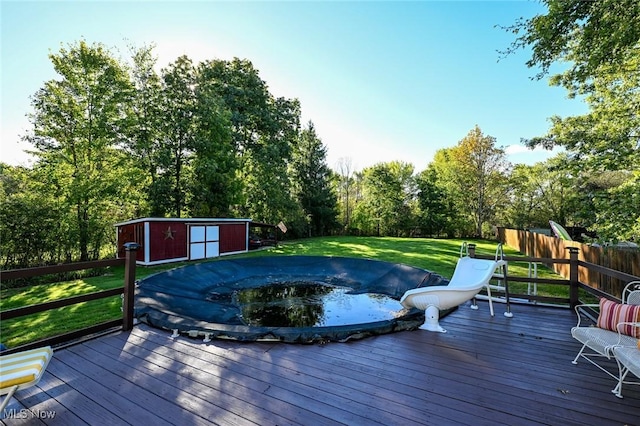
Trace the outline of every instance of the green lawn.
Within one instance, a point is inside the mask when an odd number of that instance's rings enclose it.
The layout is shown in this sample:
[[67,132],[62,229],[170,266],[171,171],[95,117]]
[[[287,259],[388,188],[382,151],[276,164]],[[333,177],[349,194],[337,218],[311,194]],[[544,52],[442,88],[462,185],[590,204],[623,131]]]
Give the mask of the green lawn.
[[[496,242],[449,239],[417,239],[382,237],[322,237],[282,243],[276,248],[254,251],[232,257],[299,255],[323,255],[368,258],[410,265],[432,271],[448,278],[452,275],[464,241],[475,243],[477,254],[495,255]],[[75,330],[109,320],[121,318],[121,301],[120,296],[106,299],[88,302],[2,322],[0,329],[0,341],[10,347]],[[0,289],[0,311],[123,286],[124,267],[109,268],[107,273],[101,276],[49,284],[36,285],[29,287]],[[558,286],[538,285],[538,294],[566,297],[567,288]],[[138,279],[160,271],[181,266],[174,264],[149,267],[138,267],[136,275]],[[518,276],[527,276],[527,263],[509,262],[509,273]],[[558,277],[546,268],[539,267],[539,277]],[[510,289],[516,293],[526,292],[526,284],[514,284]],[[520,255],[515,251],[505,247],[505,255]],[[214,261],[231,258],[223,257]]]

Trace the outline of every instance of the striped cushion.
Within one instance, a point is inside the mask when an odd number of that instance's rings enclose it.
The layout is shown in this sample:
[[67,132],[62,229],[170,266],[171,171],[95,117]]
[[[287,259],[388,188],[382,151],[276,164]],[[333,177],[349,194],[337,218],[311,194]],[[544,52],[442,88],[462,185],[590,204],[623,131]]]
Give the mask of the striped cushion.
[[[616,327],[619,322],[640,322],[640,305],[620,304],[602,297],[600,300],[600,311],[597,323],[597,326],[603,329],[614,331],[619,331]],[[627,335],[637,338],[640,338],[640,328],[629,325],[622,326],[620,332]]]
[[18,385],[26,385],[35,384],[40,378],[52,356],[53,352],[49,346],[43,348],[35,349],[4,356],[0,356],[0,394],[4,394],[8,393],[11,387]]

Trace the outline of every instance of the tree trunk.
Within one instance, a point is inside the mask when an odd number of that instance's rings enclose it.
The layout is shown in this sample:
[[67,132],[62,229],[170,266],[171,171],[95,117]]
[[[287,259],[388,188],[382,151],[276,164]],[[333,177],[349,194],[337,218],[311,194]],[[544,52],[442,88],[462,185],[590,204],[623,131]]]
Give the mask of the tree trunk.
[[77,204],[77,213],[79,237],[80,261],[89,261],[88,247],[89,231],[87,207],[88,201],[89,200],[85,200]]

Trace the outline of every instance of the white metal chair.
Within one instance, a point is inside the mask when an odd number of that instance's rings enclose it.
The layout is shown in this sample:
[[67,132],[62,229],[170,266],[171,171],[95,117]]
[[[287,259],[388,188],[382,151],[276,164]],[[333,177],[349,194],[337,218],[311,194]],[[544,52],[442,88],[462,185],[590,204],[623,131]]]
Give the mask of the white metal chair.
[[[623,398],[622,391],[623,384],[627,384],[640,385],[640,381],[625,380],[630,372],[639,378],[640,378],[640,342],[633,346],[614,346],[612,351],[618,365],[618,384],[612,391],[618,398]],[[640,331],[640,322],[622,322],[617,325],[620,341],[624,335],[620,331],[626,326],[635,327]]]
[[[618,347],[633,347],[636,351],[638,339],[631,336],[607,329],[596,326],[585,326],[581,325],[582,317],[580,310],[585,307],[599,308],[601,304],[584,304],[576,306],[576,311],[578,318],[577,325],[571,329],[571,336],[583,344],[581,348],[572,363],[577,364],[579,358],[583,358],[613,378],[619,380],[620,376],[611,372],[597,362],[596,360],[602,358],[610,359],[614,358],[613,348]],[[627,284],[622,293],[621,304],[636,305],[640,305],[640,281],[632,281]]]

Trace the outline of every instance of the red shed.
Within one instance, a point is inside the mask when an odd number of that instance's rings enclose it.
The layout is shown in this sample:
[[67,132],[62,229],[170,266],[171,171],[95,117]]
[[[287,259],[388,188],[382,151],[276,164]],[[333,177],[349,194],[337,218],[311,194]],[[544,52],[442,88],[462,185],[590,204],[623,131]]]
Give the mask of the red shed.
[[248,251],[248,240],[251,219],[209,218],[143,218],[115,224],[117,231],[118,257],[121,258],[125,256],[123,244],[127,242],[136,242],[141,246],[137,253],[137,263],[143,265],[151,265],[171,262],[204,259]]

